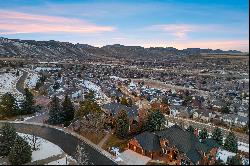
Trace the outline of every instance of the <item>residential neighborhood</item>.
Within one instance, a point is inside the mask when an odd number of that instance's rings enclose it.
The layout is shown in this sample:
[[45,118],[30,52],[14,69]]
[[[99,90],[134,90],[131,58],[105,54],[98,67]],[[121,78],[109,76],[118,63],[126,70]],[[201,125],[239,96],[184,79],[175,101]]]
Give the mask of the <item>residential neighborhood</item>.
[[249,165],[249,18],[249,3],[245,0],[223,0],[211,1],[201,0],[169,0],[159,1],[151,0],[141,1],[121,0],[117,1],[95,0],[91,1],[67,0],[60,1],[50,0],[7,0],[0,0],[0,165]]

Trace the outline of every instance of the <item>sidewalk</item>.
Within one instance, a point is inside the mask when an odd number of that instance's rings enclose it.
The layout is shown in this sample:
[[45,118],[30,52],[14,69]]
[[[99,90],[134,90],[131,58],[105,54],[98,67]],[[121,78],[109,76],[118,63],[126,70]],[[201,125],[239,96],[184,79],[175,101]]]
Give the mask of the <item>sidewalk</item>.
[[98,144],[97,147],[98,145],[101,149],[102,147],[110,137],[114,131],[114,129],[112,130],[108,133],[106,135]]

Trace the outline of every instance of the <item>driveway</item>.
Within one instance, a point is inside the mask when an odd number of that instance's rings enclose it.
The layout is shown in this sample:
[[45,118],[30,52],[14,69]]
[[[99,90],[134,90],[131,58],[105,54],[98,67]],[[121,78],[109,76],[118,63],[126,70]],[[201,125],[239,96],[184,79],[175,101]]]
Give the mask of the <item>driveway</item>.
[[127,150],[123,152],[118,156],[123,160],[123,161],[125,164],[130,165],[146,165],[151,159],[151,158],[141,155],[131,150]]

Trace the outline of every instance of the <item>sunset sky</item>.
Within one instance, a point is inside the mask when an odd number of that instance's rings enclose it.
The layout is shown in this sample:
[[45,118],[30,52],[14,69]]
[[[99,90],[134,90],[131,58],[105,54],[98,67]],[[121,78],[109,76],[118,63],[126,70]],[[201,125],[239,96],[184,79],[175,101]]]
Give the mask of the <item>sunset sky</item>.
[[249,5],[248,0],[148,0],[115,0],[117,1],[109,0],[9,0],[0,0],[0,36],[10,38],[28,39],[37,40],[56,40],[100,46],[113,44],[136,45],[147,47],[153,46],[168,47],[172,46],[179,49],[195,47],[216,49],[217,48],[225,50],[231,49],[235,49],[243,51],[248,51],[249,43],[249,13],[248,15]]

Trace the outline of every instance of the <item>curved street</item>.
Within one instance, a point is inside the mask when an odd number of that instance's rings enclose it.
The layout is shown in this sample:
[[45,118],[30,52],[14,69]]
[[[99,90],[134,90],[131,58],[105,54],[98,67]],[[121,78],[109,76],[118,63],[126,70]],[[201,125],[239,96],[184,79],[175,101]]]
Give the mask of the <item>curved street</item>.
[[0,121],[0,127],[5,123],[7,122],[12,124],[15,128],[17,132],[28,134],[33,134],[37,136],[47,140],[57,145],[66,153],[75,158],[77,145],[82,144],[84,149],[85,149],[88,157],[89,162],[95,165],[117,165],[117,163],[113,160],[113,156],[109,153],[99,147],[88,140],[82,136],[81,136],[74,132],[65,130],[62,128],[52,126],[43,124],[33,123],[22,122],[4,121]]
[[24,83],[28,75],[28,74],[29,73],[24,70],[20,69],[21,72],[22,70],[22,75],[19,79],[16,85],[16,89],[21,93],[24,94]]

